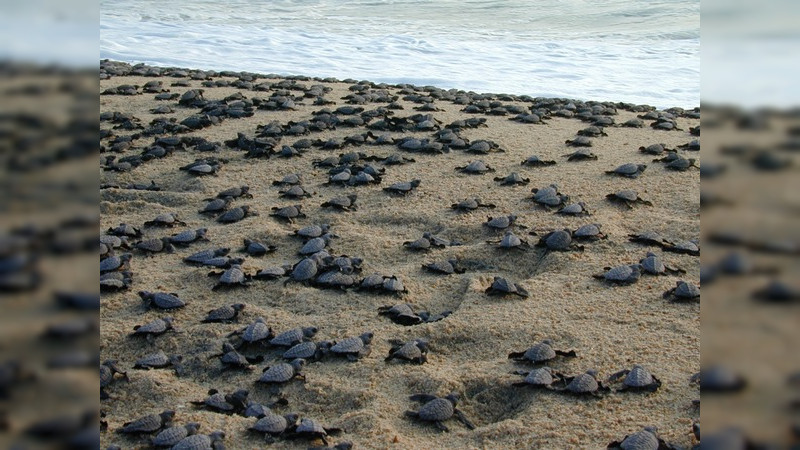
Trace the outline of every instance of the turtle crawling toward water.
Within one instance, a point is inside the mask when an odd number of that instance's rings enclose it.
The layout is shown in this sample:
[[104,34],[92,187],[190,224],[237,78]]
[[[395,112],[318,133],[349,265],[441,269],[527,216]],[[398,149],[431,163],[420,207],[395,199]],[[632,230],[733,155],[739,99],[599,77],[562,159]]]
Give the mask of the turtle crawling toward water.
[[685,273],[685,271],[681,269],[670,267],[665,265],[661,257],[652,252],[648,252],[645,258],[640,260],[639,264],[643,272],[654,275],[659,275],[678,274]]
[[568,161],[577,161],[592,160],[596,160],[599,158],[592,152],[587,148],[578,148],[575,152],[563,155],[561,156],[569,158]]
[[404,415],[421,421],[433,423],[436,427],[442,431],[449,432],[449,429],[443,422],[455,416],[461,422],[469,429],[475,429],[475,427],[456,406],[459,400],[459,395],[454,392],[444,397],[438,397],[433,395],[423,394],[414,394],[409,397],[410,400],[424,403],[422,407],[417,411],[406,411]]
[[593,145],[591,140],[588,136],[580,135],[571,140],[566,140],[565,143],[570,146],[577,147],[590,147]]
[[607,237],[601,230],[601,225],[596,223],[581,226],[572,232],[572,238],[576,240],[583,241],[593,241],[601,239],[606,239]]
[[495,276],[492,283],[485,291],[486,294],[492,296],[497,296],[516,295],[525,298],[529,297],[529,292],[520,285],[502,277]]
[[251,431],[264,434],[267,443],[274,443],[274,438],[280,436],[296,427],[299,416],[293,413],[282,416],[271,412],[259,418],[253,425],[248,428]]
[[634,190],[630,189],[625,189],[616,192],[616,193],[607,194],[606,197],[609,201],[619,203],[626,205],[629,209],[633,209],[634,205],[638,204],[642,204],[648,206],[652,206],[652,203],[639,197],[638,193]]
[[683,281],[676,282],[676,287],[666,291],[663,295],[664,298],[674,302],[678,302],[699,301],[700,297],[700,288],[699,288],[693,284]]
[[407,326],[438,321],[443,319],[451,314],[451,311],[445,311],[436,315],[432,315],[427,311],[423,311],[415,312],[414,308],[409,304],[397,304],[390,306],[384,306],[379,308],[379,314],[388,317],[395,323]]
[[496,207],[494,204],[485,204],[478,198],[469,198],[461,201],[457,203],[451,205],[451,208],[458,211],[472,211],[482,207],[492,209]]
[[492,172],[496,171],[481,160],[476,160],[469,163],[468,165],[456,167],[455,169],[461,172],[469,174],[483,174],[488,172]]
[[530,178],[523,178],[516,172],[511,172],[510,174],[504,177],[495,177],[494,181],[500,182],[501,185],[526,185],[530,182]]
[[252,276],[245,274],[240,265],[235,264],[223,272],[217,272],[215,271],[209,272],[208,276],[220,276],[219,280],[212,290],[217,290],[223,288],[228,288],[238,286],[248,286]]
[[407,195],[411,192],[421,184],[421,180],[417,179],[407,182],[400,182],[394,183],[387,187],[383,188],[384,191],[394,194]]
[[486,226],[493,229],[505,229],[515,224],[517,216],[513,214],[512,215],[495,217],[487,216],[487,221],[483,223]]
[[557,184],[552,184],[542,188],[533,188],[531,191],[534,195],[532,199],[534,202],[547,208],[563,206],[569,201],[569,196],[559,192]]
[[604,267],[605,272],[603,273],[593,275],[594,278],[602,280],[612,284],[623,285],[633,284],[639,280],[641,276],[641,266],[637,264],[633,265],[622,265],[614,267]]
[[544,160],[540,158],[536,155],[532,155],[526,159],[521,162],[521,165],[533,167],[538,167],[554,165],[556,164],[556,161],[550,160]]
[[332,208],[344,211],[349,211],[357,209],[356,202],[357,198],[357,194],[352,194],[345,196],[340,196],[334,197],[327,201],[319,205],[324,208]]
[[295,218],[302,217],[307,217],[302,211],[302,205],[290,205],[292,206],[280,207],[273,207],[270,216],[276,217],[287,221],[291,224]]
[[327,436],[331,435],[335,435],[342,432],[341,428],[326,427],[315,420],[307,418],[303,418],[298,426],[293,429],[286,437],[297,438],[320,439],[326,446],[330,443],[327,440]]
[[607,380],[609,384],[617,381],[622,377],[621,386],[617,391],[645,391],[654,392],[660,388],[661,384],[660,380],[651,374],[649,370],[640,365],[636,364],[630,369],[625,369],[611,375]]
[[347,338],[343,340],[335,342],[330,348],[330,353],[340,356],[344,356],[351,361],[356,361],[369,355],[371,351],[370,344],[374,336],[372,332],[365,332],[359,336]]
[[584,373],[571,377],[564,377],[565,387],[558,389],[562,393],[581,396],[585,396],[589,395],[597,397],[603,396],[602,394],[610,391],[610,389],[597,380],[598,371],[591,369]]
[[406,342],[395,340],[390,341],[392,347],[388,355],[385,359],[386,362],[396,359],[412,362],[418,364],[422,364],[427,361],[428,341],[421,339],[414,339]]
[[644,164],[627,163],[617,167],[613,170],[606,171],[605,174],[616,175],[621,176],[629,178],[638,178],[646,169],[648,165]]
[[522,381],[512,383],[512,386],[519,387],[529,387],[542,388],[552,390],[554,389],[553,384],[563,381],[562,380],[563,375],[548,367],[542,367],[529,371],[515,371],[511,373],[525,377]]
[[521,239],[517,236],[510,230],[507,230],[504,234],[503,238],[499,240],[491,240],[485,241],[489,244],[496,244],[496,248],[505,250],[506,249],[517,249],[524,250],[530,247],[526,241]]
[[658,435],[656,427],[648,426],[639,431],[626,436],[620,441],[615,441],[608,444],[607,449],[622,450],[676,450],[679,448],[667,443],[662,439]]
[[568,251],[572,250],[583,251],[584,247],[573,242],[572,233],[568,228],[563,230],[556,230],[549,232],[540,238],[536,245],[538,247],[544,247],[548,251]]
[[578,356],[574,350],[564,351],[553,348],[553,341],[549,339],[545,339],[538,343],[523,351],[517,352],[512,352],[508,354],[508,359],[513,359],[518,362],[526,362],[535,364],[539,364],[550,361],[559,356],[568,357],[573,357]]

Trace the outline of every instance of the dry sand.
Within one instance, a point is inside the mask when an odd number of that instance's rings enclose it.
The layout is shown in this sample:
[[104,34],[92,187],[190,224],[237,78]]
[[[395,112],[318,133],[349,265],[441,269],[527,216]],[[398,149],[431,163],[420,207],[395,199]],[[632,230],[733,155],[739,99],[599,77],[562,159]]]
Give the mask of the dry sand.
[[[189,401],[203,399],[211,387],[227,392],[248,387],[254,400],[266,400],[271,390],[253,383],[269,360],[251,372],[220,371],[219,362],[208,357],[218,351],[227,334],[262,316],[276,332],[313,324],[320,329],[316,339],[340,339],[369,330],[375,332],[371,356],[357,362],[329,360],[307,366],[307,382],[293,381],[281,389],[291,404],[280,412],[295,412],[347,430],[332,442],[352,441],[356,448],[600,448],[647,425],[656,425],[666,440],[685,446],[692,445],[691,424],[700,414],[691,404],[700,394],[688,378],[699,370],[700,304],[673,304],[662,299],[661,294],[680,278],[644,276],[636,285],[611,287],[590,277],[606,266],[637,262],[651,248],[628,242],[627,234],[653,229],[674,240],[696,239],[700,232],[698,171],[670,172],[636,149],[657,142],[672,147],[691,141],[689,132],[607,127],[608,136],[593,139],[597,161],[569,162],[562,155],[573,151],[563,143],[588,124],[575,119],[551,118],[546,125],[521,124],[504,117],[486,116],[489,127],[463,130],[462,137],[496,140],[507,152],[480,156],[454,150],[445,155],[404,154],[417,162],[388,168],[381,186],[347,187],[325,186],[326,169],[312,169],[311,161],[351,150],[385,156],[398,151],[395,147],[367,146],[330,151],[314,149],[299,158],[244,159],[243,152],[226,148],[214,156],[230,159],[217,176],[194,178],[176,168],[208,155],[182,150],[126,173],[101,172],[101,182],[156,182],[165,188],[160,192],[111,189],[101,191],[102,229],[125,222],[138,226],[162,212],[177,211],[191,228],[207,227],[210,241],[152,257],[136,253],[131,265],[135,280],[130,292],[104,294],[102,302],[102,359],[115,359],[129,370],[136,359],[160,349],[185,356],[189,374],[178,378],[171,370],[129,371],[131,383],[117,382],[109,390],[112,398],[101,403],[109,428],[101,443],[133,448],[145,445],[145,439],[130,439],[112,432],[124,422],[165,409],[176,409],[178,423],[202,422],[201,431],[225,430],[227,448],[262,448],[262,438],[246,430],[256,420],[194,409]],[[212,292],[215,280],[206,276],[209,269],[186,266],[180,259],[200,249],[221,246],[239,248],[243,237],[268,239],[280,248],[274,254],[245,260],[247,271],[296,261],[301,242],[287,234],[311,223],[330,223],[338,238],[331,243],[332,253],[363,257],[364,272],[399,276],[409,291],[401,300],[434,312],[453,310],[453,315],[439,322],[405,328],[377,315],[378,306],[396,303],[401,299],[354,291],[332,292],[296,284],[256,281],[248,288]],[[508,372],[526,368],[507,359],[508,352],[523,349],[544,338],[553,339],[559,348],[577,350],[578,358],[555,360],[553,368],[572,375],[594,367],[603,377],[636,363],[646,365],[664,384],[655,394],[614,393],[601,399],[576,398],[510,386],[520,378]],[[519,223],[536,230],[574,228],[587,223],[601,223],[608,239],[586,244],[585,252],[549,253],[539,264],[540,250],[501,252],[484,241],[503,235],[484,228],[487,212],[455,213],[449,205],[471,195],[498,205],[491,215],[517,214]],[[417,407],[407,396],[419,392],[444,395],[452,390],[463,394],[460,408],[478,427],[472,432],[453,420],[448,434],[405,418],[403,412]],[[250,204],[260,215],[226,226],[197,213],[206,197],[240,184],[248,184],[254,197],[234,204]],[[307,104],[294,111],[274,112],[256,110],[254,117],[231,120],[190,134],[216,141],[231,139],[240,131],[253,137],[257,125],[308,119],[319,107]],[[176,106],[174,116],[180,121],[199,110],[144,96],[100,96],[101,110],[131,113],[146,124],[157,117],[148,110],[163,103]],[[575,200],[586,202],[592,217],[563,217],[533,205],[530,190],[552,183]],[[390,340],[418,338],[431,340],[428,364],[384,363]],[[494,268],[445,277],[421,271],[420,264],[449,257],[479,260]],[[177,292],[189,305],[170,313],[145,309],[136,293],[139,289]],[[170,314],[181,332],[164,334],[152,343],[127,337],[134,326]],[[317,194],[300,202],[281,199],[271,182],[293,172],[304,173],[306,188]],[[521,283],[532,293],[529,299],[487,297],[483,292],[496,274]],[[465,244],[425,253],[408,252],[401,242],[419,238],[427,230]],[[248,304],[238,324],[200,324],[208,309],[237,302]],[[604,195],[623,188],[635,188],[655,206],[628,209],[608,203]],[[359,195],[357,211],[341,213],[320,209],[319,204],[335,195],[355,192]],[[291,225],[268,216],[271,207],[302,203],[308,217]],[[667,263],[687,270],[682,278],[698,284],[699,257],[664,253]],[[648,163],[645,174],[636,180],[607,176],[602,172],[627,162]],[[393,181],[423,180],[418,189],[406,197],[389,196],[380,189]],[[444,123],[475,116],[459,111],[464,107],[440,100],[436,105],[446,111],[431,113]],[[460,174],[453,168],[481,158],[498,172],[479,176]],[[492,180],[515,170],[532,180],[528,186],[505,187]],[[124,84],[142,85],[155,78],[116,77],[100,82],[100,90]],[[559,163],[550,167],[526,168],[519,163],[532,153]],[[334,89],[325,97],[343,105],[349,83],[322,83]],[[312,139],[351,135],[364,130],[344,128],[311,135]],[[205,99],[222,99],[240,89],[205,88]],[[278,440],[274,448],[306,448],[308,442]],[[154,138],[142,138],[125,155],[140,153]],[[168,236],[173,230],[147,229],[146,237]],[[168,86],[175,78],[163,77],[165,87],[180,94],[190,88]],[[686,131],[700,121],[680,118],[677,123]],[[396,116],[414,115],[413,103],[400,101],[406,107]],[[620,110],[615,122],[622,123],[636,114]],[[246,97],[269,97],[269,93],[241,90]],[[290,144],[298,139],[286,136],[281,143]],[[405,133],[427,138],[432,133]]]

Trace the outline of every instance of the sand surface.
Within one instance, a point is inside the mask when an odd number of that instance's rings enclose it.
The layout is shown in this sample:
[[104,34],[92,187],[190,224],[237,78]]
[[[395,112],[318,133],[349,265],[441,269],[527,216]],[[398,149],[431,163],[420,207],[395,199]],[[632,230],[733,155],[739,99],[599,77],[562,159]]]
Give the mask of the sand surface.
[[[373,331],[372,354],[356,363],[332,358],[306,366],[307,381],[292,381],[279,389],[290,403],[277,412],[294,412],[346,430],[331,442],[351,441],[356,448],[600,448],[648,425],[656,425],[666,440],[684,446],[692,445],[691,424],[700,414],[691,404],[700,394],[688,378],[699,370],[700,304],[669,303],[660,296],[680,278],[698,284],[699,257],[664,252],[666,263],[687,270],[684,276],[645,277],[631,286],[613,287],[591,278],[606,266],[636,263],[652,248],[629,242],[626,235],[651,229],[675,241],[699,238],[699,171],[671,172],[636,149],[657,142],[672,148],[694,139],[687,130],[700,121],[677,118],[682,131],[606,127],[607,137],[592,138],[597,161],[569,162],[563,155],[574,150],[563,143],[589,124],[576,119],[553,117],[544,124],[521,124],[505,117],[461,113],[463,106],[439,100],[433,116],[445,125],[459,118],[486,117],[488,127],[462,130],[461,135],[471,140],[492,139],[506,152],[475,156],[458,149],[442,155],[411,154],[390,146],[364,146],[335,150],[313,149],[297,158],[245,159],[242,151],[226,148],[214,154],[178,150],[167,158],[152,160],[127,173],[101,171],[101,183],[158,182],[161,192],[114,189],[101,190],[102,230],[125,222],[137,226],[163,212],[177,212],[188,226],[171,229],[146,228],[145,237],[167,236],[187,228],[207,227],[209,241],[150,257],[135,251],[131,266],[135,279],[130,291],[103,295],[101,357],[115,360],[128,371],[131,382],[117,381],[108,390],[112,398],[101,402],[109,427],[101,443],[135,449],[146,445],[146,439],[124,437],[113,432],[125,422],[166,409],[177,410],[176,423],[201,422],[203,431],[224,430],[227,448],[262,448],[263,438],[246,430],[256,419],[195,409],[190,402],[203,399],[210,388],[228,392],[247,387],[253,400],[267,401],[276,389],[255,384],[262,368],[278,360],[280,353],[271,349],[253,371],[222,371],[215,355],[228,334],[263,316],[276,333],[300,326],[318,326],[317,340],[337,340]],[[205,275],[212,269],[185,265],[182,258],[201,249],[222,246],[239,249],[243,238],[259,238],[278,246],[278,251],[259,258],[247,258],[243,266],[250,274],[269,266],[295,263],[302,242],[289,233],[312,223],[329,223],[337,238],[330,243],[331,254],[363,257],[363,274],[397,275],[409,291],[401,298],[357,291],[338,292],[279,281],[255,281],[248,287],[212,292],[215,279]],[[509,372],[531,368],[507,359],[509,351],[520,351],[547,337],[561,349],[574,349],[579,357],[554,360],[552,368],[572,376],[594,367],[602,378],[637,363],[648,367],[664,384],[656,394],[612,393],[602,398],[577,398],[510,385],[521,378]],[[539,239],[526,233],[599,223],[609,238],[585,244],[585,251],[542,254],[543,250],[500,251],[485,242],[503,235],[482,225],[489,215],[496,216],[518,214],[516,233],[534,243]],[[311,161],[349,151],[386,156],[397,151],[417,162],[387,167],[382,184],[356,187],[327,186],[327,168],[312,169]],[[449,434],[404,417],[404,411],[418,408],[407,396],[417,393],[445,395],[452,390],[462,394],[460,408],[478,427],[471,431],[452,419]],[[305,120],[320,108],[308,99],[294,111],[255,111],[253,117],[227,120],[190,134],[217,142],[235,138],[238,131],[253,137],[259,124]],[[233,205],[248,204],[260,214],[226,226],[196,212],[222,189],[249,184],[253,199],[236,199]],[[177,121],[200,111],[146,94],[133,96],[101,95],[100,110],[133,114],[145,125],[157,117],[148,110],[164,103],[174,107]],[[533,204],[530,191],[553,183],[592,212],[590,217],[563,217]],[[441,322],[404,327],[378,315],[378,307],[405,301],[430,312],[454,311]],[[393,339],[427,338],[431,343],[427,364],[383,362]],[[181,378],[169,369],[131,370],[135,360],[158,349],[184,356],[187,373]],[[189,303],[184,309],[168,312],[146,309],[136,294],[140,290],[175,292]],[[151,342],[128,337],[134,326],[170,314],[180,332],[162,335]],[[484,268],[450,276],[423,272],[421,264],[452,257],[482,263]],[[282,199],[272,181],[294,172],[303,173],[305,188],[316,194],[301,201]],[[528,299],[489,297],[483,293],[495,276],[509,277],[532,293]],[[423,253],[408,252],[401,243],[419,238],[426,230],[464,244]],[[217,176],[193,177],[177,168],[206,155],[229,159]],[[237,324],[203,324],[199,321],[213,308],[239,302],[247,304]],[[609,203],[604,195],[625,188],[634,188],[654,205],[629,209]],[[358,210],[337,213],[318,206],[330,197],[357,192]],[[269,216],[270,208],[300,203],[308,216],[290,224]],[[449,205],[473,195],[496,205],[495,209],[458,214]],[[227,87],[203,88],[206,100],[222,99],[231,94],[265,98],[272,94]],[[639,179],[613,177],[602,173],[626,162],[649,164]],[[343,127],[300,137],[283,137],[286,146],[301,138],[322,139],[352,135],[366,130]],[[407,197],[388,196],[381,187],[418,178],[422,184]],[[453,169],[480,158],[497,171],[486,175],[465,175]],[[142,85],[157,78],[125,76],[101,81],[100,90],[124,84]],[[527,186],[503,187],[492,179],[516,171],[532,181]],[[342,105],[350,83],[320,83],[333,89],[324,97]],[[533,154],[558,162],[553,167],[522,167],[519,162]],[[143,137],[120,156],[139,154],[155,138]],[[274,448],[306,448],[310,442],[277,439]],[[401,117],[417,113],[412,102],[398,100],[406,109],[393,112]],[[169,86],[177,78],[163,77],[164,87],[180,94],[191,88]],[[619,108],[617,124],[637,115]],[[389,134],[431,137],[429,132]],[[372,110],[386,103],[362,105]],[[528,102],[502,101],[527,107]]]

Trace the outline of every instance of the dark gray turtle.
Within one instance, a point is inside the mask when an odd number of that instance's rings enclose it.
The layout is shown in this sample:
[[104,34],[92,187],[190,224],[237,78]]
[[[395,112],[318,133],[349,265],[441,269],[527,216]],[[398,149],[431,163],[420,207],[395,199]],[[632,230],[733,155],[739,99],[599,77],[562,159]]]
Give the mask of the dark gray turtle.
[[530,191],[535,194],[532,199],[536,203],[546,207],[556,207],[564,205],[569,201],[569,196],[562,194],[558,191],[558,185],[552,184],[543,188],[534,188]]
[[397,182],[387,187],[383,188],[384,191],[396,194],[406,195],[419,186],[421,182],[418,178],[408,182]]
[[333,184],[344,185],[348,183],[352,177],[351,169],[346,168],[345,169],[337,172],[330,176],[328,182],[325,184]]
[[302,183],[302,178],[301,174],[297,173],[292,173],[294,174],[289,174],[284,176],[281,180],[271,182],[274,185],[296,185]]
[[356,193],[351,195],[334,197],[323,203],[319,206],[326,208],[332,208],[347,211],[353,210],[357,209],[356,203],[357,197]]
[[163,252],[170,253],[174,253],[175,249],[171,242],[170,238],[165,237],[163,238],[157,238],[140,241],[134,244],[135,249],[151,254]]
[[210,200],[204,207],[204,208],[198,211],[201,214],[219,214],[227,209],[231,202],[231,198],[225,197],[227,198],[218,198]]
[[505,229],[515,224],[517,216],[513,214],[506,216],[495,217],[487,216],[487,222],[483,223],[486,226],[493,229]]
[[160,105],[155,108],[150,109],[151,114],[170,114],[175,112],[174,109],[167,105]]
[[372,332],[366,332],[359,336],[347,338],[343,340],[335,342],[335,344],[331,346],[330,351],[333,354],[346,357],[349,361],[355,361],[369,355],[371,351],[370,344],[374,336]]
[[610,443],[606,449],[625,450],[674,450],[677,448],[668,444],[662,439],[658,435],[656,427],[648,426],[639,431],[624,437],[622,441],[615,441]]
[[511,230],[507,230],[501,240],[490,241],[486,241],[487,243],[492,244],[497,244],[497,248],[502,249],[525,249],[529,248],[529,244],[525,241],[516,236]]
[[268,253],[274,252],[277,248],[276,246],[253,240],[245,238],[243,241],[243,247],[240,251],[247,253],[250,256],[262,256]]
[[466,271],[459,263],[458,259],[449,259],[447,260],[443,260],[437,261],[430,263],[422,264],[422,268],[434,273],[446,274],[463,273]]
[[209,240],[206,238],[207,228],[200,228],[193,230],[186,230],[180,233],[172,235],[168,238],[170,243],[178,245],[187,245],[191,243],[195,242],[199,240]]
[[164,309],[172,309],[184,307],[186,303],[178,297],[176,293],[155,292],[143,291],[139,291],[138,294],[147,307],[154,307]]
[[395,323],[408,326],[417,324],[433,322],[441,320],[451,314],[451,311],[446,311],[440,314],[433,316],[426,311],[415,312],[411,304],[397,304],[390,306],[384,306],[379,308],[379,314],[389,317]]
[[219,358],[224,368],[229,369],[250,369],[253,363],[261,362],[263,360],[263,356],[249,358],[238,352],[232,344],[225,342],[222,347],[222,353],[212,355],[208,358]]
[[627,163],[620,166],[613,170],[607,171],[604,173],[608,174],[621,176],[629,178],[638,178],[646,169],[648,165],[644,164]]
[[315,336],[318,331],[317,327],[310,326],[312,327],[299,327],[288,330],[279,334],[270,340],[269,343],[274,346],[291,347],[297,344],[306,341],[310,341]]
[[562,375],[556,372],[552,369],[548,367],[542,367],[529,371],[518,371],[512,372],[513,374],[520,375],[525,378],[521,381],[512,383],[512,386],[519,387],[531,387],[549,389],[554,389],[553,384],[562,381],[561,379]]
[[326,224],[314,224],[294,231],[292,235],[293,235],[308,239],[319,237],[329,233],[330,225]]
[[596,223],[594,224],[590,224],[584,225],[572,232],[572,238],[576,240],[585,241],[592,241],[600,239],[606,239],[607,236],[601,232],[601,225]]
[[647,245],[652,245],[656,246],[663,247],[671,246],[673,244],[658,233],[653,231],[645,231],[640,233],[628,235],[629,241]]
[[118,374],[122,375],[124,379],[129,380],[127,373],[123,371],[116,365],[116,361],[111,360],[107,360],[99,365],[100,389],[100,399],[106,399],[110,397],[105,390],[106,387],[110,386],[115,379],[115,375]]
[[307,217],[302,211],[302,205],[291,205],[293,206],[280,207],[273,207],[270,216],[276,217],[287,221],[291,223],[293,222],[293,219],[300,217]]
[[182,372],[182,365],[183,357],[180,355],[167,356],[161,349],[158,352],[142,357],[135,362],[134,369],[144,369],[149,370],[155,368],[164,368],[172,366],[175,370],[177,374]]
[[227,198],[231,199],[236,198],[252,198],[253,196],[249,192],[249,186],[245,185],[241,185],[243,186],[229,188],[222,191],[217,194],[216,198]]
[[292,267],[292,268],[288,275],[290,277],[283,283],[286,284],[293,281],[298,282],[309,282],[317,275],[319,268],[315,259],[311,258],[304,258]]
[[678,151],[670,151],[672,152],[667,152],[666,155],[660,158],[653,159],[653,162],[661,162],[667,164],[684,158],[676,152]]
[[591,369],[584,373],[571,377],[564,377],[564,382],[565,386],[558,390],[561,392],[574,395],[586,395],[599,396],[603,393],[608,392],[610,389],[597,380],[597,370]]
[[231,414],[243,411],[245,409],[248,402],[249,391],[245,389],[240,389],[230,394],[225,394],[215,389],[210,389],[206,398],[201,401],[190,401],[195,407],[207,409],[211,411],[227,414]]
[[467,153],[486,154],[493,152],[504,152],[504,150],[500,148],[498,144],[492,141],[486,140],[477,140],[470,144],[468,148],[464,149]]
[[246,304],[238,303],[224,306],[208,311],[207,316],[200,322],[205,323],[226,323],[236,321],[238,318],[239,312],[246,308]]
[[665,251],[682,254],[687,254],[695,256],[699,256],[700,254],[699,240],[693,239],[694,240],[689,240],[677,242],[670,245],[666,245],[663,247]]
[[208,276],[219,276],[218,282],[212,287],[212,290],[217,290],[222,288],[226,288],[238,286],[248,286],[251,276],[244,273],[240,264],[235,264],[223,272],[214,272],[216,271],[209,272]]
[[185,227],[186,223],[180,220],[177,213],[164,213],[158,215],[153,219],[149,221],[144,222],[144,226],[149,226],[172,227],[180,225]]
[[196,434],[201,426],[199,423],[193,422],[183,425],[173,426],[165,429],[153,438],[151,439],[150,443],[155,447],[171,447],[177,444],[186,437]]
[[701,392],[710,393],[724,393],[737,392],[747,387],[747,381],[739,374],[726,366],[717,364],[702,369],[691,377],[691,381],[699,384]]
[[428,341],[421,339],[414,339],[406,342],[395,340],[391,340],[390,342],[392,346],[387,357],[385,359],[386,362],[396,359],[412,362],[418,364],[422,364],[427,361]]
[[326,234],[319,237],[312,238],[307,241],[299,251],[298,253],[305,256],[314,254],[321,251],[325,249],[330,242],[331,236],[330,234]]
[[529,293],[520,285],[505,278],[495,276],[492,283],[484,292],[488,295],[494,295],[503,296],[511,294],[525,298],[529,297]]
[[126,223],[121,223],[117,227],[109,228],[106,232],[109,234],[116,236],[141,237],[142,233],[139,229],[130,225]]
[[602,127],[596,126],[590,126],[578,131],[577,135],[581,136],[592,137],[609,136],[604,131]]
[[565,143],[570,146],[575,147],[590,147],[593,145],[591,139],[585,135],[583,136],[578,136],[571,140],[566,140]]
[[264,317],[260,317],[246,327],[238,331],[231,333],[231,335],[240,334],[243,342],[247,344],[253,344],[265,342],[274,337],[273,330],[267,325]]
[[170,410],[166,410],[158,414],[150,414],[133,421],[124,423],[122,427],[116,430],[118,433],[129,434],[149,434],[171,426],[171,423],[175,415],[175,411]]
[[409,250],[420,251],[428,251],[431,247],[438,248],[443,248],[445,245],[437,245],[433,242],[431,238],[432,234],[429,232],[425,232],[422,237],[413,241],[407,241],[403,242],[403,246]]
[[680,302],[693,301],[700,301],[700,288],[691,283],[683,281],[676,282],[676,287],[666,291],[663,295],[663,297],[672,301]]
[[463,211],[472,211],[478,208],[482,207],[491,209],[495,208],[495,204],[483,204],[479,198],[469,198],[456,203],[451,205],[451,208],[456,210]]
[[471,162],[465,166],[456,167],[455,169],[464,173],[473,174],[483,174],[489,172],[494,172],[495,170],[487,165],[481,160],[476,160]]
[[624,189],[614,193],[605,195],[609,201],[625,204],[631,210],[635,204],[643,204],[648,206],[652,206],[652,203],[639,197],[638,193],[634,190],[630,189]]
[[195,264],[203,264],[206,260],[219,257],[226,256],[230,252],[230,248],[217,248],[215,249],[208,249],[197,252],[189,256],[184,258],[184,262]]
[[556,214],[575,216],[587,216],[591,215],[591,214],[586,207],[586,204],[583,202],[577,202],[565,206],[556,212]]
[[505,177],[495,177],[494,180],[500,182],[501,185],[526,185],[530,182],[530,178],[523,178],[516,172],[512,172]]
[[258,271],[253,277],[256,279],[270,280],[274,280],[288,275],[292,270],[292,265],[283,265],[281,266],[273,266],[267,267]]
[[260,215],[257,212],[253,211],[249,205],[243,205],[229,210],[217,217],[216,221],[222,223],[234,223],[242,220],[247,217],[256,216]]
[[171,448],[171,450],[224,450],[224,445],[222,442],[225,437],[225,433],[221,431],[215,431],[209,435],[197,434],[192,435],[185,438]]
[[682,157],[669,162],[664,167],[669,170],[678,171],[684,171],[688,170],[692,167],[700,168],[696,164],[696,159],[692,158],[687,159]]
[[640,119],[633,118],[635,119],[630,119],[620,125],[620,126],[625,127],[636,128],[640,128],[644,127],[644,122]]
[[753,298],[761,301],[778,302],[780,303],[800,300],[800,289],[784,281],[778,280],[772,280],[763,288],[757,290],[752,294]]
[[404,286],[401,280],[394,276],[384,277],[382,285],[382,291],[387,293],[394,294],[398,295],[407,293],[408,291]]
[[671,151],[667,149],[665,144],[652,144],[648,146],[640,146],[639,151],[646,154],[655,155],[660,155],[667,151]]
[[327,437],[329,435],[335,435],[341,432],[342,430],[338,428],[326,427],[313,419],[303,418],[300,423],[288,436],[293,438],[316,439],[320,439],[325,445],[329,444]]
[[129,266],[129,262],[132,257],[131,253],[127,253],[117,256],[110,256],[101,260],[100,263],[100,273],[102,274],[107,272],[118,271],[123,271],[128,270]]
[[275,438],[295,428],[300,415],[292,413],[283,416],[270,412],[259,419],[247,429],[251,431],[264,434],[267,443],[273,443]]
[[319,361],[330,348],[333,344],[329,341],[316,342],[306,341],[294,345],[283,353],[282,358],[288,360],[292,360],[300,358],[310,361]]
[[475,427],[456,406],[459,400],[459,395],[454,392],[444,397],[438,397],[433,395],[423,394],[414,394],[409,397],[410,400],[424,403],[422,407],[417,411],[406,411],[405,416],[426,422],[431,422],[441,431],[449,432],[449,429],[443,422],[454,416],[469,429],[475,429]]
[[563,230],[557,230],[549,232],[540,238],[536,245],[538,247],[544,247],[548,251],[566,251],[573,250],[582,251],[584,250],[583,246],[575,244],[572,239],[572,233],[568,228]]
[[304,359],[297,358],[288,363],[279,363],[272,366],[267,366],[260,377],[256,382],[268,384],[278,384],[285,383],[295,378],[300,378],[305,381],[305,374],[303,374],[302,370],[306,362]]
[[665,265],[661,257],[652,252],[648,252],[645,258],[641,259],[639,263],[643,272],[654,275],[661,275],[685,273],[685,270],[670,267]]
[[598,157],[587,148],[578,148],[575,152],[563,155],[563,157],[568,157],[568,161],[598,160]]
[[614,267],[604,267],[605,272],[600,274],[594,274],[593,277],[614,284],[625,285],[637,282],[641,276],[641,266],[637,264],[633,265],[622,265]]
[[508,358],[520,362],[526,362],[536,364],[540,364],[552,360],[558,356],[569,357],[575,357],[577,353],[573,350],[566,351],[558,350],[553,348],[553,341],[549,339],[545,339],[522,352],[513,352],[509,353]]
[[286,198],[295,198],[293,199],[301,198],[312,197],[313,193],[309,192],[299,185],[294,185],[289,188],[284,190],[279,191],[279,197]]
[[521,165],[533,167],[537,167],[555,165],[557,161],[549,160],[543,160],[535,155],[533,155],[528,157],[528,158],[521,162]]
[[647,369],[640,365],[636,364],[630,369],[625,369],[613,374],[608,378],[607,382],[612,383],[622,378],[622,385],[617,391],[645,391],[654,392],[660,388],[661,384],[660,380],[651,374]]
[[157,336],[173,329],[173,317],[162,317],[154,320],[143,325],[137,325],[133,327],[134,331],[130,336],[145,336],[149,338],[152,336]]

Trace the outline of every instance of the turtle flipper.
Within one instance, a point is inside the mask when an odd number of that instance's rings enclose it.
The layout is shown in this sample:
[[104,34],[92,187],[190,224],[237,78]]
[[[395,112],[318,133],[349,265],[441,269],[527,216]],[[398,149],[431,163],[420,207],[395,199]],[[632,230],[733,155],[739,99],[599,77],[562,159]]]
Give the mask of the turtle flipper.
[[468,429],[473,430],[476,428],[474,424],[466,418],[466,417],[463,412],[455,408],[454,413],[457,419],[463,423]]
[[437,398],[436,396],[428,394],[415,394],[410,396],[409,395],[409,399],[413,401],[421,402],[422,403],[426,403],[433,400]]
[[434,424],[438,429],[444,432],[448,432],[450,431],[448,427],[443,423],[439,421],[435,421]]

